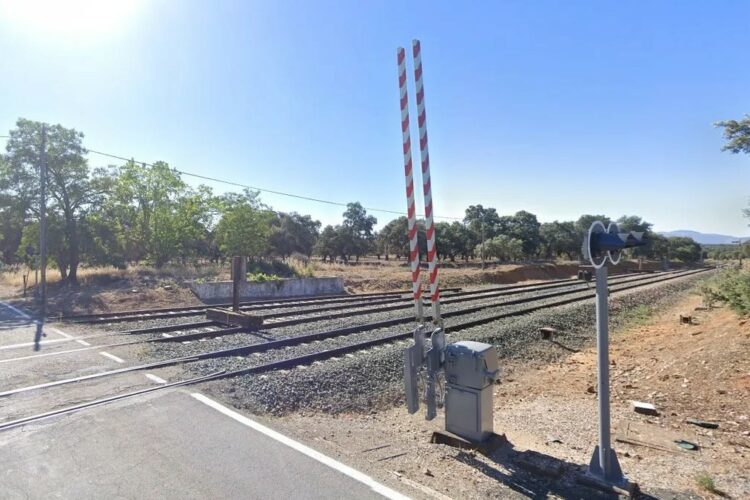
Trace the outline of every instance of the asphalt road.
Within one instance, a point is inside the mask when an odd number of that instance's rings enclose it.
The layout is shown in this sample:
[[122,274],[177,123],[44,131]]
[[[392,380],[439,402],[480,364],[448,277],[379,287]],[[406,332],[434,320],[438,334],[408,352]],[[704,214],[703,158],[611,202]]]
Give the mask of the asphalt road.
[[[200,498],[242,499],[255,498],[271,499],[402,498],[400,494],[369,477],[268,428],[187,388],[172,388],[54,418],[0,432],[0,499],[57,498],[71,499]],[[0,344],[33,340],[37,325],[21,313],[0,305]],[[5,421],[15,413],[32,414],[51,404],[63,405],[55,396],[42,390],[30,392],[22,398],[12,397],[1,402]],[[136,381],[113,379],[105,389],[123,393],[123,385],[150,382],[141,373]],[[59,396],[74,403],[76,398],[89,399],[83,386],[70,388],[81,393],[59,392]],[[103,358],[86,351],[77,362],[102,363]],[[98,372],[103,367],[91,365]]]

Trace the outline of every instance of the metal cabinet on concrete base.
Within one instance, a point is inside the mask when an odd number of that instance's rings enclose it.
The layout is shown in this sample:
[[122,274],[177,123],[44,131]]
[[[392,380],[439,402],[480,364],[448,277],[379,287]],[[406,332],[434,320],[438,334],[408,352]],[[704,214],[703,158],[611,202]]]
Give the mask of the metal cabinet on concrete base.
[[493,434],[493,383],[499,375],[497,355],[495,349],[492,345],[471,341],[463,341],[446,346],[444,367],[446,380],[446,431],[476,442],[481,442]]
[[446,431],[476,442],[485,441],[493,432],[493,386],[490,385],[482,389],[475,389],[447,384],[445,406],[451,410],[446,412]]

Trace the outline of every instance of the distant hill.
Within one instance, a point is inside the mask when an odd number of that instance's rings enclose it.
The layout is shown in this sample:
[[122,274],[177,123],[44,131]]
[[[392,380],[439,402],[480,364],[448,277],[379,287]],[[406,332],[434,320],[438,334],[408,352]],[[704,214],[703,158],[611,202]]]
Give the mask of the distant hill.
[[[674,231],[662,232],[658,233],[667,237],[689,237],[698,243],[707,245],[730,244],[737,241],[741,237],[727,235],[706,233],[689,230],[676,230]],[[743,242],[750,240],[750,237],[742,237]]]

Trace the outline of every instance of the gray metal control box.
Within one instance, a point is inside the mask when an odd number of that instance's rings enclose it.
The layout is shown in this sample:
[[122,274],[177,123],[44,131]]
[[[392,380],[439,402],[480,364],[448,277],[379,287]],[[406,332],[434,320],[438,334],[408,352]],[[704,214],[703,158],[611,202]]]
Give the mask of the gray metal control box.
[[492,384],[498,377],[498,362],[496,350],[493,345],[472,341],[462,341],[445,346],[445,362],[444,367],[446,380],[449,384],[463,386],[476,389],[480,389]]
[[444,370],[447,383],[445,404],[446,410],[446,430],[457,435],[473,441],[483,441],[493,433],[493,384],[499,375],[497,354],[494,346],[474,341],[463,341],[445,346]]

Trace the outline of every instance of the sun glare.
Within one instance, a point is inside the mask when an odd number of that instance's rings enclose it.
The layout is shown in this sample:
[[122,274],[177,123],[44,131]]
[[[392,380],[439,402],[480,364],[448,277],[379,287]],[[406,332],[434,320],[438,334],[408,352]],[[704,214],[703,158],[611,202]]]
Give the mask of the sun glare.
[[68,40],[96,37],[117,32],[130,21],[143,2],[142,0],[0,0],[0,19],[5,26],[16,31],[37,35],[63,37]]

